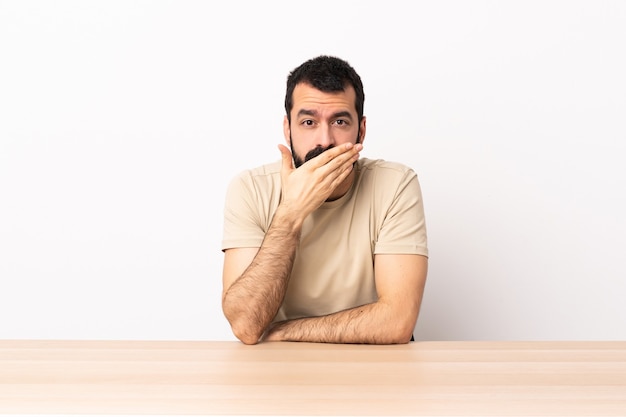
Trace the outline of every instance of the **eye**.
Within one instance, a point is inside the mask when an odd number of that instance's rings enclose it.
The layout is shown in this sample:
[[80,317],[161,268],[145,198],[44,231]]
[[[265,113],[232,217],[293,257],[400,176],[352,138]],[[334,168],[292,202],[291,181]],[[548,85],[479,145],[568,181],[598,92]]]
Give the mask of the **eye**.
[[314,121],[310,119],[306,119],[301,122],[302,125],[307,126],[312,126],[314,125]]
[[349,125],[348,121],[343,119],[337,119],[335,122],[335,124],[341,127],[345,127]]

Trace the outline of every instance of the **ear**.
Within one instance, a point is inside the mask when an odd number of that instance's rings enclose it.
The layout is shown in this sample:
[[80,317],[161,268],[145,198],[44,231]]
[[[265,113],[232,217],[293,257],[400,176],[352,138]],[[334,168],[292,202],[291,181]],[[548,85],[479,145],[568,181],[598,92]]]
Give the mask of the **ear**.
[[284,137],[285,141],[289,147],[291,146],[290,139],[290,126],[289,121],[286,115],[284,116],[283,125],[283,129]]
[[366,132],[366,118],[367,117],[363,116],[360,123],[360,143],[363,144],[365,138]]

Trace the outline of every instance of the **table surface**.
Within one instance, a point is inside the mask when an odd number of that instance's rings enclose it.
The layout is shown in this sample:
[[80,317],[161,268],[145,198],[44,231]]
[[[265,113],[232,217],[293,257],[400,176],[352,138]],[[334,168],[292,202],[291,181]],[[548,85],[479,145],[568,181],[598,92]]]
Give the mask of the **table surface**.
[[503,341],[415,342],[404,345],[378,346],[274,342],[248,346],[232,341],[104,341],[0,340],[0,414],[199,415],[347,415],[516,416],[626,416],[626,341],[524,342]]

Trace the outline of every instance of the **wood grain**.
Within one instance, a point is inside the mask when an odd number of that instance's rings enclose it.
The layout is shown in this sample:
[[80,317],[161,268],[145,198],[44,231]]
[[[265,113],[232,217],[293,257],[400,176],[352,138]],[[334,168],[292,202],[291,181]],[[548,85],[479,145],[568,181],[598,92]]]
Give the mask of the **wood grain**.
[[249,415],[309,415],[554,416],[626,416],[626,341],[594,342],[573,341],[551,342],[415,342],[405,345],[382,346],[293,343],[266,343],[250,346],[228,341],[104,341],[0,340],[0,414],[60,414]]

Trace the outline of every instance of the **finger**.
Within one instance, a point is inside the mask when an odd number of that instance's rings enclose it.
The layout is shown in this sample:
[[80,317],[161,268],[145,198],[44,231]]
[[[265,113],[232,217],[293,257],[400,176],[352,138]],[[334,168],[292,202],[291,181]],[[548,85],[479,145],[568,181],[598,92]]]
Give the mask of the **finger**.
[[306,162],[313,168],[318,168],[328,164],[333,161],[342,162],[351,158],[354,154],[362,149],[362,145],[360,144],[355,145],[351,143],[347,143],[342,145],[331,148],[314,158]]
[[323,166],[334,160],[341,155],[346,153],[354,146],[350,143],[330,148],[314,158],[313,158],[306,162],[313,168],[318,168]]
[[362,148],[362,145],[358,144],[352,147],[347,151],[339,155],[320,168],[321,169],[328,174],[333,171],[342,171],[353,164],[354,162],[358,160],[360,156],[359,152]]
[[335,188],[345,180],[349,175],[353,169],[354,165],[352,163],[348,165],[341,168],[343,169],[339,169],[335,171],[334,175],[330,176],[329,179],[331,179],[330,187],[333,189]]
[[318,169],[319,175],[322,179],[322,182],[326,183],[332,189],[333,189],[345,180],[353,170],[355,162],[359,159],[359,153],[352,153],[348,158],[344,158],[344,155],[341,155],[341,158],[337,158],[330,163]]
[[279,143],[278,147],[280,152],[281,152],[282,164],[282,170],[288,172],[289,172],[294,169],[292,155],[289,149],[285,146]]

